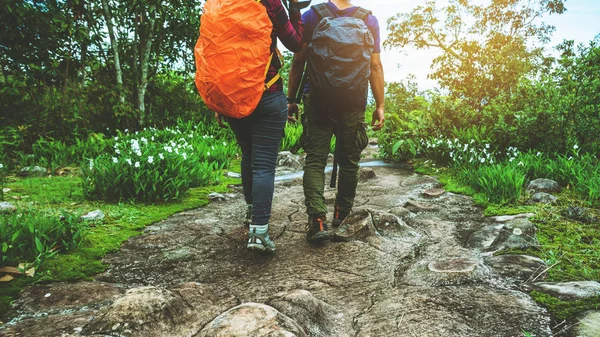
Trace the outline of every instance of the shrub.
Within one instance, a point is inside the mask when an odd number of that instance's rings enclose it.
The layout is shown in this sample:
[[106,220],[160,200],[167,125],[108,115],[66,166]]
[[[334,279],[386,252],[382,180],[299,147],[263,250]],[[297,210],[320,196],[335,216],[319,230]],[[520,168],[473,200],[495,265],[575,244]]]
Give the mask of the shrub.
[[6,167],[0,161],[0,200],[4,200],[4,186],[6,182]]
[[186,124],[179,127],[160,130],[151,128],[135,133],[121,133],[116,137],[112,153],[106,153],[88,161],[81,166],[82,170],[84,195],[90,199],[100,199],[110,201],[116,201],[133,199],[147,202],[175,200],[191,187],[204,186],[218,182],[223,168],[228,167],[231,159],[237,154],[237,147],[233,144],[219,139],[225,138],[204,134],[205,129]]
[[26,212],[0,216],[0,237],[3,238],[0,249],[0,265],[9,265],[14,266],[20,263],[34,262],[38,264],[46,258],[62,251],[67,251],[80,246],[84,239],[87,226],[81,221],[79,216],[63,211],[58,215],[47,210],[42,212]]

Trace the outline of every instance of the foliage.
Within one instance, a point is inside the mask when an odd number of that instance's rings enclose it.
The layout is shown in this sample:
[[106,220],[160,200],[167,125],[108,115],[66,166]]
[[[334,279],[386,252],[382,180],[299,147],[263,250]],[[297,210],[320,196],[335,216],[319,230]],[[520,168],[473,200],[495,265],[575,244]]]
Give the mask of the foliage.
[[6,168],[2,162],[0,162],[0,201],[3,200],[4,200],[4,187],[6,183],[6,178],[7,174],[6,172]]
[[46,258],[52,256],[60,251],[68,251],[80,246],[84,238],[86,225],[82,223],[78,216],[62,210],[59,216],[50,210],[34,211],[26,211],[0,216],[0,237],[3,238],[0,251],[0,264],[15,266],[21,263],[35,262],[36,266]]
[[193,128],[188,123],[182,130],[178,127],[161,130],[150,128],[134,134],[122,133],[115,137],[114,152],[103,154],[81,165],[84,193],[87,198],[114,201],[135,199],[141,201],[166,201],[178,198],[191,187],[205,186],[218,183],[222,169],[229,166],[230,160],[239,151],[235,145],[219,139],[212,134],[208,135],[206,128]]
[[521,78],[533,68],[535,58],[539,56],[539,50],[527,47],[535,39],[546,43],[554,27],[536,23],[545,13],[558,14],[565,12],[563,0],[543,0],[536,4],[523,0],[500,0],[485,4],[475,4],[471,1],[461,0],[453,0],[439,11],[436,7],[436,2],[430,0],[414,8],[410,14],[399,14],[388,21],[390,35],[385,44],[389,47],[437,48],[443,53],[433,60],[433,72],[430,77],[439,81],[441,86],[450,90],[454,97],[465,99],[470,106],[479,109],[501,93],[514,88]]

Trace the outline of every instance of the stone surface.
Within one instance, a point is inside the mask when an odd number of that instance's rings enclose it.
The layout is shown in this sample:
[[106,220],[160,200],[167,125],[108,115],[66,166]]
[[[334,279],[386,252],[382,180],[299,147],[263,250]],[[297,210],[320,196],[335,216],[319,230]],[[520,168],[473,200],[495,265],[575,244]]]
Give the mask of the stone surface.
[[540,292],[546,293],[563,300],[576,300],[593,297],[600,296],[600,283],[595,281],[583,281],[579,282],[549,283],[543,282],[532,284],[532,288]]
[[197,334],[196,337],[236,337],[241,336],[264,337],[307,337],[302,328],[294,321],[271,307],[264,304],[254,303],[247,303],[234,307],[217,317]]
[[413,200],[409,200],[402,206],[405,208],[414,213],[435,211],[440,210],[438,206],[434,204],[420,202]]
[[540,178],[541,179],[536,179],[532,181],[528,184],[527,190],[529,191],[538,192],[548,192],[546,193],[558,192],[561,190],[560,186],[557,182],[550,179]]
[[209,200],[214,201],[225,201],[226,199],[226,197],[222,194],[215,192],[211,192],[207,197]]
[[304,164],[299,155],[292,154],[290,151],[283,151],[278,154],[277,163],[278,167],[283,167],[290,168],[296,170],[302,170]]
[[523,214],[512,215],[494,216],[489,218],[491,221],[504,223],[518,218],[529,218],[534,216],[536,214],[532,213],[525,213]]
[[485,258],[485,263],[493,268],[497,272],[502,275],[507,277],[511,277],[522,280],[527,280],[538,276],[545,270],[547,266],[544,261],[536,257],[524,255],[507,254],[507,255],[492,256]]
[[361,168],[360,167],[359,176],[359,181],[363,182],[366,181],[373,179],[376,177],[376,174],[373,168],[365,167]]
[[19,174],[22,176],[44,176],[47,174],[47,170],[45,168],[38,166],[27,166],[29,167],[24,167],[20,170]]
[[87,221],[100,221],[104,219],[105,218],[105,214],[100,210],[97,210],[93,211],[81,216],[81,219]]
[[158,287],[142,287],[128,290],[124,296],[116,300],[109,306],[104,308],[99,316],[84,327],[82,333],[86,335],[101,334],[148,337],[175,336],[184,336],[193,334],[200,326],[192,306],[175,293]]
[[13,204],[8,202],[0,202],[0,213],[11,213],[17,211],[17,207]]
[[577,329],[577,337],[596,337],[600,336],[600,311],[595,311],[587,313],[579,322],[579,325]]
[[528,202],[528,203],[532,204],[535,203],[552,204],[557,202],[558,200],[556,197],[548,193],[542,192],[538,192],[534,194],[533,194]]
[[442,196],[446,191],[443,189],[430,189],[423,191],[422,195],[426,198],[436,198]]
[[[266,256],[246,251],[247,228],[239,221],[247,209],[239,186],[232,190],[237,194],[226,202],[211,203],[203,208],[185,211],[147,227],[141,235],[133,237],[123,244],[120,250],[105,257],[106,271],[95,278],[97,282],[115,285],[115,290],[109,297],[84,300],[84,292],[91,292],[90,288],[73,286],[69,303],[52,305],[39,298],[43,291],[24,293],[19,303],[27,303],[29,310],[20,310],[16,305],[4,321],[9,322],[0,332],[4,336],[80,336],[105,331],[95,336],[196,336],[218,317],[243,303],[255,303],[257,307],[247,310],[250,324],[262,325],[275,336],[283,335],[320,337],[345,336],[461,336],[520,336],[523,329],[538,337],[551,337],[549,315],[525,293],[516,290],[514,276],[506,277],[483,260],[493,242],[505,231],[509,240],[516,227],[526,234],[526,226],[490,221],[468,196],[449,193],[426,202],[436,210],[411,212],[402,207],[410,200],[421,203],[423,191],[442,186],[435,178],[414,174],[409,167],[374,167],[375,178],[359,184],[354,210],[356,222],[345,231],[355,233],[349,240],[312,244],[306,243],[306,217],[301,179],[276,184],[269,233],[277,245],[277,254]],[[238,312],[225,315],[235,326]],[[473,247],[467,243],[477,236],[483,237]],[[335,190],[325,186],[328,199],[335,194]],[[259,319],[268,313],[277,320],[267,321]],[[333,203],[328,203],[328,218],[333,213]],[[479,235],[489,226],[490,236]],[[229,329],[218,321],[214,328]],[[201,332],[207,336],[220,336],[209,332]]]

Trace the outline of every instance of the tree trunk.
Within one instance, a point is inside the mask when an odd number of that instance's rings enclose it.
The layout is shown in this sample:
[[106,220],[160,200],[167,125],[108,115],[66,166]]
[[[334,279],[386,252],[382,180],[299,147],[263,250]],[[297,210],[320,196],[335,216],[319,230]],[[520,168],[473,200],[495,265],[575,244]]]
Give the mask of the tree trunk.
[[117,83],[117,87],[119,94],[119,99],[120,103],[125,103],[125,95],[123,91],[123,81],[122,70],[120,62],[120,54],[119,50],[118,41],[115,35],[114,26],[112,22],[112,18],[107,0],[102,0],[103,10],[106,23],[113,52],[113,56],[115,65],[116,79]]
[[145,27],[143,36],[139,39],[141,51],[140,77],[138,86],[139,120],[140,127],[144,127],[146,124],[147,116],[145,106],[145,95],[148,83],[148,71],[154,33],[155,21],[156,23],[155,7],[151,5],[149,12],[153,16],[148,18],[148,22]]

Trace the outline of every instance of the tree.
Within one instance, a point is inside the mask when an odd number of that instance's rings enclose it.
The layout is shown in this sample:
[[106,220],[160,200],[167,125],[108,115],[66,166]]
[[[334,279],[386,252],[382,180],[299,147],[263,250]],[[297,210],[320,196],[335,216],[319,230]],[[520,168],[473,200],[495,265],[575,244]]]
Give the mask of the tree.
[[441,86],[449,90],[455,97],[464,99],[474,108],[479,109],[503,92],[509,91],[516,86],[520,79],[535,67],[537,57],[541,55],[541,48],[531,46],[537,42],[546,43],[555,28],[537,21],[545,14],[559,14],[565,11],[564,0],[491,0],[485,5],[477,5],[468,0],[449,0],[449,5],[438,11],[435,1],[429,0],[423,5],[417,7],[409,14],[399,14],[387,21],[390,34],[384,46],[402,48],[410,46],[420,49],[429,48],[439,49],[443,53],[434,59],[430,78],[438,80]]

